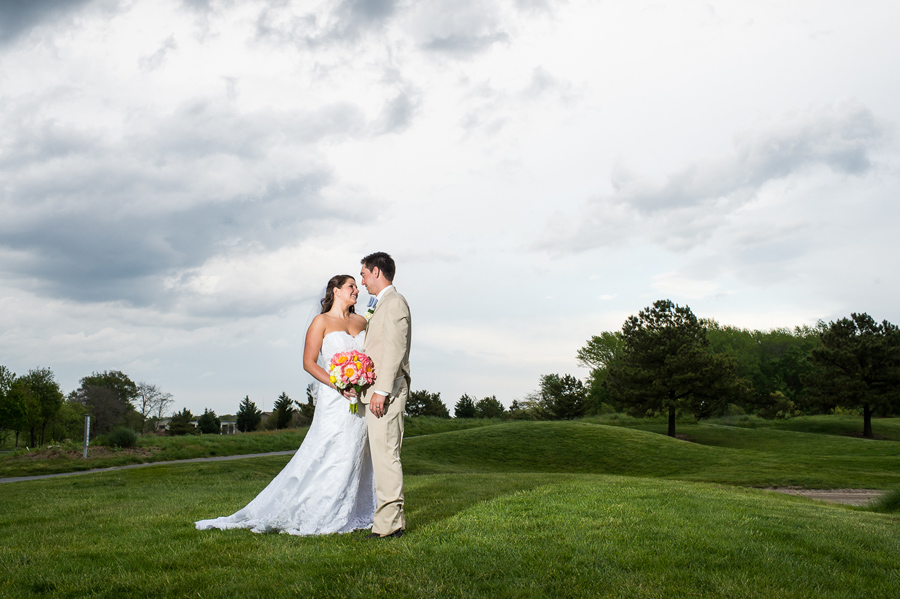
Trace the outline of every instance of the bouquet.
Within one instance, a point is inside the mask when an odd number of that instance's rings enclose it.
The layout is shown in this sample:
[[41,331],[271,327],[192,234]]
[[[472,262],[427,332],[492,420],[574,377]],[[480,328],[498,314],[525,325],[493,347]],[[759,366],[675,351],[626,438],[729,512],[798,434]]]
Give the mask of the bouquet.
[[[342,390],[352,386],[359,395],[362,387],[373,383],[375,379],[374,366],[371,359],[364,353],[357,351],[336,353],[332,358],[328,366],[330,380],[337,388]],[[350,400],[350,413],[358,413],[358,397]]]

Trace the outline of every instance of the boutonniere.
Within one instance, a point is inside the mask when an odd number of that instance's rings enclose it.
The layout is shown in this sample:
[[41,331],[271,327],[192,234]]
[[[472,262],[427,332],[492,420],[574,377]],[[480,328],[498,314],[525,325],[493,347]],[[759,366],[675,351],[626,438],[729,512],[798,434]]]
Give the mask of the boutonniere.
[[371,319],[373,315],[378,302],[377,297],[371,297],[368,304],[366,314],[365,312],[364,317],[368,323]]

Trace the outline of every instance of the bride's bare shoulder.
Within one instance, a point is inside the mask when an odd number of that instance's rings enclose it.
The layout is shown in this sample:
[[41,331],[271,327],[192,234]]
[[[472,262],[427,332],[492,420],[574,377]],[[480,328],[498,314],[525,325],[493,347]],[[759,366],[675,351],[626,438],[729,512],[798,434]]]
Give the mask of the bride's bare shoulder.
[[350,314],[350,334],[356,335],[366,328],[367,323],[366,319],[362,316],[358,314]]

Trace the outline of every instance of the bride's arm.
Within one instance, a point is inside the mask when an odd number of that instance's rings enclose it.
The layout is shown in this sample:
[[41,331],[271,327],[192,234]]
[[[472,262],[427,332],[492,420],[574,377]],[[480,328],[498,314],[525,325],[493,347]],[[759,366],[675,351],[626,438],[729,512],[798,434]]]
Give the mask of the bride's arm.
[[323,319],[318,315],[310,325],[307,332],[305,343],[303,359],[303,366],[306,371],[317,380],[330,387],[336,389],[336,387],[331,383],[329,374],[317,363],[319,354],[320,354],[325,332],[325,324]]

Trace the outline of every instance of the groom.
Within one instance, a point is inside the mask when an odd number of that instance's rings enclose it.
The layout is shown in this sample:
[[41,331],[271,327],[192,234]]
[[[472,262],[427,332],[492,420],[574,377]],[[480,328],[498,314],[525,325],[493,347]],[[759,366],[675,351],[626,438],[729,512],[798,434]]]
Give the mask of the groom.
[[372,531],[368,538],[400,538],[405,529],[403,478],[400,454],[404,428],[403,417],[410,387],[410,371],[409,360],[411,336],[411,319],[408,305],[404,297],[397,292],[392,283],[395,272],[395,263],[389,255],[379,251],[361,259],[361,282],[377,303],[366,312],[368,321],[364,352],[373,360],[377,380],[363,392],[361,402],[367,406],[366,415],[369,444],[373,465],[377,502]]

